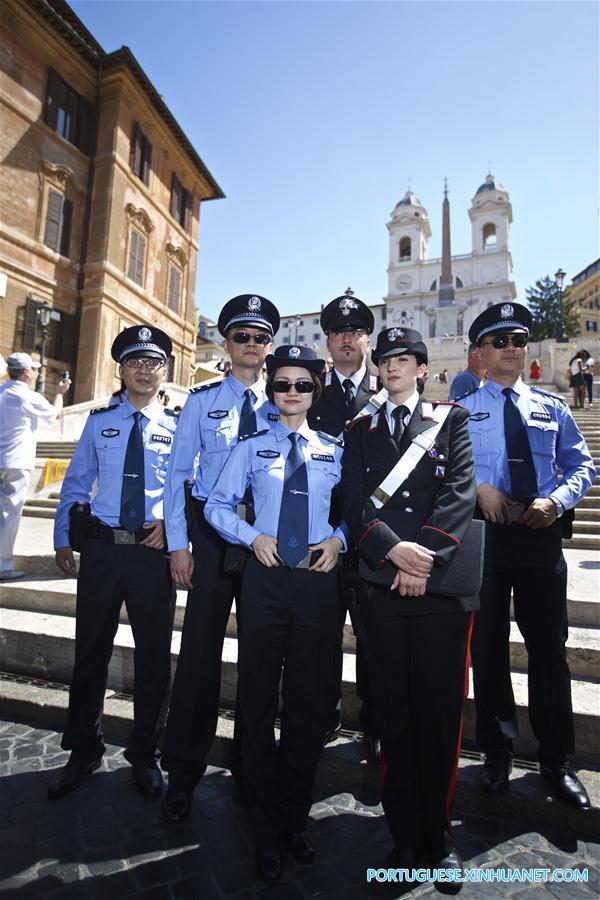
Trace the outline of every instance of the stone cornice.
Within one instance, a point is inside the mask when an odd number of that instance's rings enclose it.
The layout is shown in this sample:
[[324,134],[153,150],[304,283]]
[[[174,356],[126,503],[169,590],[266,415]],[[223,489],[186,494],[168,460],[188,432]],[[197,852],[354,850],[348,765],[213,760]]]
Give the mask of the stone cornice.
[[188,260],[186,255],[182,247],[174,245],[170,240],[166,245],[166,251],[168,259],[179,264],[181,268],[185,268],[187,266]]
[[43,158],[40,163],[41,172],[40,175],[41,180],[46,179],[60,190],[65,191],[70,186],[82,195],[86,189],[81,185],[72,169],[62,164],[55,164]]
[[131,203],[127,203],[125,207],[125,212],[131,223],[149,237],[155,226],[154,225],[147,212],[142,208],[137,208]]

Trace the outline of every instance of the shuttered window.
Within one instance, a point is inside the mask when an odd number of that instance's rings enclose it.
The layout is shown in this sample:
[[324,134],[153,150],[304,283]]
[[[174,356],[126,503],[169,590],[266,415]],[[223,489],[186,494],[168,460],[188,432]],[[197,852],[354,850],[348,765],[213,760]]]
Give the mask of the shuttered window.
[[168,308],[174,312],[179,313],[181,290],[181,270],[172,265],[169,268],[168,287],[167,296]]
[[135,123],[131,145],[131,170],[145,185],[149,185],[152,156],[152,146],[150,142],[143,132],[138,123]]
[[70,87],[55,69],[49,68],[45,115],[45,122],[57,133],[88,155],[93,152],[95,121],[95,107]]
[[141,286],[143,286],[144,280],[144,267],[146,244],[145,238],[136,230],[132,228],[130,232],[130,238],[128,268],[127,273],[131,279]]
[[172,185],[170,210],[171,214],[176,220],[186,231],[190,232],[192,227],[193,205],[193,197],[192,193],[185,189],[175,173],[172,174]]
[[72,213],[72,202],[58,192],[50,190],[48,196],[44,240],[44,244],[64,256],[69,256],[69,250]]

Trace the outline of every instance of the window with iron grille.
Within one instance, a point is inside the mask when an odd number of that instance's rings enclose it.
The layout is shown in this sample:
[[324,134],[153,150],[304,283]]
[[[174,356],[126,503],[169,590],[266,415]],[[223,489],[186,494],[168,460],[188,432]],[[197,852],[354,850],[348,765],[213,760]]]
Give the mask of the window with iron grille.
[[44,117],[46,124],[62,137],[88,155],[92,153],[93,148],[95,107],[70,87],[55,69],[49,68],[46,104]]
[[152,156],[152,145],[143,132],[139,124],[135,122],[131,146],[131,158],[130,165],[133,172],[145,185],[149,185]]
[[72,202],[56,191],[50,190],[48,194],[44,238],[44,244],[67,258],[69,255],[69,250],[72,213]]
[[129,257],[127,275],[141,287],[144,283],[144,269],[146,246],[146,239],[136,229],[132,228],[130,232]]

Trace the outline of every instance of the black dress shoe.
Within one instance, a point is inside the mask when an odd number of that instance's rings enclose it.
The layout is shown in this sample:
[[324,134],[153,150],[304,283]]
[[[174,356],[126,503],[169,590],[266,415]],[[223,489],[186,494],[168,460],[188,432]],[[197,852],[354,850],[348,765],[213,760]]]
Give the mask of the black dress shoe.
[[441,857],[437,856],[431,859],[430,869],[445,870],[456,874],[457,881],[450,880],[454,876],[450,874],[448,880],[437,879],[434,883],[436,888],[440,893],[452,895],[456,894],[462,889],[462,881],[460,879],[463,873],[463,863],[456,849],[453,849]]
[[561,765],[554,766],[540,765],[540,774],[552,783],[558,799],[573,807],[581,809],[589,809],[592,805],[586,789],[573,770],[571,763],[567,761]]
[[507,791],[509,787],[509,776],[512,769],[512,754],[507,748],[500,748],[486,753],[483,768],[480,777],[480,785],[489,793],[503,793]]
[[189,818],[192,806],[193,798],[193,790],[187,790],[169,785],[169,787],[161,805],[161,813],[163,821],[167,824],[172,825],[177,825],[182,824]]
[[286,849],[298,862],[305,863],[309,863],[313,861],[316,854],[314,846],[306,832],[292,832],[284,831],[282,834],[282,839]]
[[138,790],[143,796],[154,799],[160,796],[162,789],[163,781],[161,773],[155,761],[144,765],[140,764],[133,765],[132,773],[133,779],[137,786]]
[[47,795],[49,799],[57,799],[66,795],[72,792],[78,788],[85,777],[98,769],[102,763],[102,756],[92,759],[71,756],[67,764],[53,780],[50,784],[47,791]]
[[341,731],[341,722],[339,722],[326,733],[323,746],[325,747],[330,743],[336,741]]
[[257,850],[255,857],[255,861],[257,870],[262,880],[269,884],[274,884],[278,882],[281,876],[283,869],[282,859],[277,850]]

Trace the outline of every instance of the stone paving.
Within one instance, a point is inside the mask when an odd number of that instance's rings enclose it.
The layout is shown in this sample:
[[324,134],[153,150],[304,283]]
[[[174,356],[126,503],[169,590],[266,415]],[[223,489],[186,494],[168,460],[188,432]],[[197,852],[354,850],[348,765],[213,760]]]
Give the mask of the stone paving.
[[[367,885],[366,868],[383,866],[391,842],[377,797],[335,792],[323,784],[317,785],[309,829],[319,853],[316,863],[301,867],[286,858],[286,869],[280,885],[268,888],[256,879],[252,849],[243,814],[232,798],[232,780],[227,771],[211,767],[196,790],[194,808],[190,821],[180,828],[168,828],[161,823],[158,802],[141,798],[130,782],[130,770],[120,747],[109,745],[102,769],[86,780],[78,791],[58,801],[47,802],[46,790],[54,769],[64,764],[68,755],[60,749],[59,734],[21,724],[0,721],[0,756],[2,768],[0,812],[0,889],[3,899],[49,897],[68,900],[136,897],[151,900],[210,900],[217,897],[239,900],[301,900],[317,896],[342,900],[400,895],[388,885]],[[586,900],[600,893],[600,844],[581,841],[571,834],[538,830],[470,815],[455,822],[455,840],[467,866],[498,869],[533,868],[587,868],[588,884],[465,884],[460,895],[469,900],[495,898]],[[438,891],[431,885],[421,885],[411,890],[410,897],[433,897]]]

